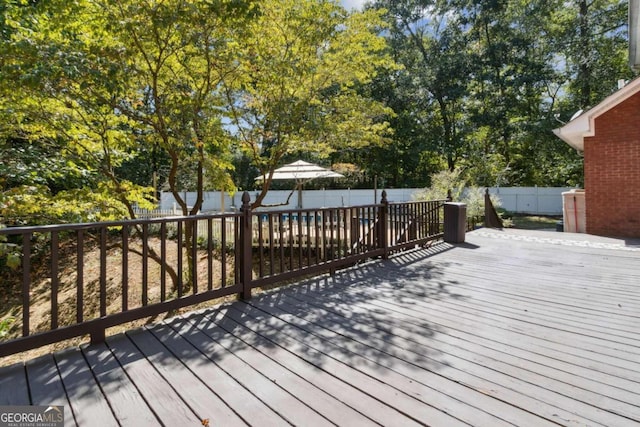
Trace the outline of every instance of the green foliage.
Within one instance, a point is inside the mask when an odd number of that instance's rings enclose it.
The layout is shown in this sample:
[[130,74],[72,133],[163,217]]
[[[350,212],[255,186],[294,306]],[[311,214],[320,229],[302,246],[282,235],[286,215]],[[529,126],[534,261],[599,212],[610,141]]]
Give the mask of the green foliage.
[[462,176],[462,169],[454,169],[453,171],[445,170],[436,173],[431,176],[431,185],[415,195],[415,200],[443,200],[447,198],[450,192],[452,199],[457,201],[461,199],[466,185],[466,183]]
[[[249,22],[247,37],[240,39],[238,62],[240,73],[225,81],[229,97],[227,104],[242,149],[263,174],[268,174],[283,163],[286,156],[298,156],[302,153],[322,159],[337,151],[355,149],[386,143],[390,125],[385,120],[392,112],[381,103],[362,95],[358,90],[361,85],[369,83],[379,70],[395,66],[385,51],[386,42],[378,33],[383,24],[377,11],[358,12],[349,14],[335,2],[310,0],[272,0],[259,3],[257,17]],[[254,205],[259,205],[272,180],[267,179]]]
[[11,317],[9,317],[4,319],[0,320],[0,340],[3,339],[8,336],[11,326],[15,321],[15,318]]
[[[375,1],[366,11],[350,13],[331,0],[246,0],[141,2],[132,0],[4,1],[0,7],[0,186],[5,205],[11,196],[25,212],[12,211],[14,218],[110,218],[131,213],[133,204],[147,202],[155,189],[170,189],[187,214],[198,210],[201,197],[189,213],[180,193],[185,190],[251,188],[256,174],[268,173],[286,161],[301,157],[316,161],[357,165],[360,172],[352,181],[356,185],[372,184],[375,177],[386,186],[425,186],[437,170],[463,168],[467,179],[475,185],[574,185],[582,182],[581,158],[550,133],[557,113],[564,121],[580,108],[593,105],[614,90],[617,79],[634,77],[626,64],[626,5],[615,0],[526,2],[493,2],[462,0],[432,1]],[[55,208],[31,208],[20,200],[37,197]],[[67,210],[54,206],[66,197],[72,201]],[[106,213],[97,214],[80,200],[95,204]]]
[[[441,200],[446,198],[449,190],[453,201],[465,203],[467,206],[467,215],[471,217],[480,216],[484,216],[484,199],[485,189],[480,187],[472,186],[468,186],[461,169],[455,169],[452,171],[447,170],[436,173],[431,176],[431,186],[414,195],[414,200]],[[499,208],[501,204],[499,197],[495,195],[491,195],[491,200],[495,208]]]
[[50,191],[48,187],[40,185],[15,187],[0,194],[0,220],[6,224],[17,225],[33,225],[105,221],[122,219],[129,216],[127,209],[113,194],[119,191],[126,193],[127,199],[134,202],[143,209],[150,209],[156,205],[150,201],[153,196],[150,192],[151,188],[138,186],[125,182],[121,183],[118,189],[111,188],[109,182],[100,183],[94,188],[83,188],[61,191],[54,195]]
[[[21,259],[19,250],[18,245],[8,242],[7,236],[4,235],[0,235],[0,272],[2,269],[2,264],[6,265],[9,269],[14,270],[18,268],[21,263]],[[0,230],[6,226],[0,223]]]
[[[374,88],[375,97],[388,101],[398,116],[390,122],[395,129],[394,143],[375,158],[382,171],[401,170],[392,180],[396,186],[407,182],[406,168],[463,168],[468,179],[476,185],[574,185],[582,182],[582,159],[550,131],[559,125],[556,115],[566,122],[578,109],[594,105],[612,92],[619,78],[632,79],[633,74],[626,64],[626,4],[612,0],[528,2],[524,1],[492,2],[461,0],[404,2],[377,0],[372,6],[388,10],[385,18],[390,26],[387,36],[396,60],[405,67],[381,77]],[[417,162],[420,153],[425,151],[440,159],[423,166]],[[424,171],[422,181],[427,185],[430,172]],[[369,153],[364,153],[363,163],[367,164]]]
[[[458,201],[465,203],[468,217],[484,217],[485,209],[485,189],[480,187],[472,187],[474,186],[466,188],[460,200]],[[498,196],[494,194],[490,195],[493,206],[497,209],[501,206],[501,202]]]

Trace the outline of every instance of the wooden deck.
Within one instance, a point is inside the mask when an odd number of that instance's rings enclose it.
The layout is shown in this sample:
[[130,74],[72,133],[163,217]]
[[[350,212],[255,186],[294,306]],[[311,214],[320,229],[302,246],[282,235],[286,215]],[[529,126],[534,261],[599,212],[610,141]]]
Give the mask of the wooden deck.
[[70,350],[0,369],[0,404],[64,404],[67,425],[197,426],[206,418],[211,426],[254,425],[258,426],[371,425],[501,426],[588,425],[619,426],[640,425],[640,249],[594,239],[583,242],[578,234],[556,240],[556,233],[519,233],[482,230],[468,234],[465,245],[441,244],[313,280],[254,298],[249,304],[240,302],[196,313],[108,339],[106,344]]

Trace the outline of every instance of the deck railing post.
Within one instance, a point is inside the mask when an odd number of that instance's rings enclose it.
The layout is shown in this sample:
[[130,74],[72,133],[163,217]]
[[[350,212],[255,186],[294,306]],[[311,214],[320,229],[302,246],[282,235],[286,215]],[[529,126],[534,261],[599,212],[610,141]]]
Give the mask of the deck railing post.
[[466,204],[462,203],[448,202],[444,204],[444,233],[443,240],[448,243],[464,243],[466,230]]
[[387,198],[387,194],[384,189],[381,194],[381,206],[379,211],[378,224],[378,238],[377,238],[379,247],[383,249],[383,259],[388,259],[389,255],[389,244],[388,240],[389,220],[389,204]]
[[105,342],[106,338],[106,334],[105,327],[99,324],[96,324],[90,328],[90,341],[91,345],[99,344]]
[[247,300],[251,298],[252,264],[252,212],[250,204],[250,197],[249,193],[245,191],[242,196],[241,216],[240,239],[240,257],[239,262],[240,280],[242,284],[242,291],[240,296],[242,300]]

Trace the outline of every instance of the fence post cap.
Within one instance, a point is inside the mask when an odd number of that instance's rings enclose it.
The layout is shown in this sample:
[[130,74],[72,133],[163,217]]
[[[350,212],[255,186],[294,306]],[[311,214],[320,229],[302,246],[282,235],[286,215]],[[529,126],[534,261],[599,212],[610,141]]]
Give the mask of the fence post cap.
[[383,190],[381,194],[381,201],[382,203],[386,203],[387,201],[387,194],[386,190]]
[[241,200],[243,204],[249,204],[251,199],[250,194],[246,191],[245,191],[242,196]]

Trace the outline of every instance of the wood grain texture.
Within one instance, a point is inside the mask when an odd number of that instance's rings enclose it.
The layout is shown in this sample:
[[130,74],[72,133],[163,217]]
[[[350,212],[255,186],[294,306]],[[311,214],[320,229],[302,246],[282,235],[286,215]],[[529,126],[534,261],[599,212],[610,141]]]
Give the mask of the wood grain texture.
[[107,339],[107,343],[45,356],[27,363],[0,369],[0,404],[63,404],[69,425],[86,425],[98,413],[100,425],[201,425],[205,418],[213,425],[296,425],[483,426],[580,425],[631,426],[640,424],[640,251],[610,248],[592,238],[584,242],[553,234],[486,231],[467,234],[467,242],[459,245],[438,244],[429,248],[404,252],[385,261],[376,261],[255,296],[251,301],[232,303],[195,312]]

